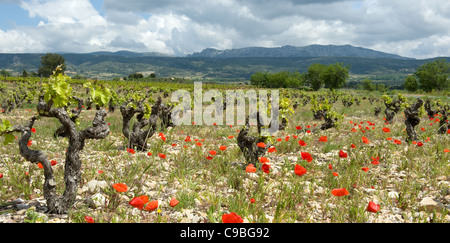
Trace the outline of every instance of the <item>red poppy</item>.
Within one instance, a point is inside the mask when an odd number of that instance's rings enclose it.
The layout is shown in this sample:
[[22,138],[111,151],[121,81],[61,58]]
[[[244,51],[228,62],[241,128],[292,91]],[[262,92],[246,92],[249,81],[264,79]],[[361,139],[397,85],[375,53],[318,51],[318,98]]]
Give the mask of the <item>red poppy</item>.
[[301,152],[301,155],[302,159],[308,161],[306,162],[311,162],[313,159],[311,155],[312,154],[310,154],[307,152]]
[[285,141],[289,141],[289,138],[291,137],[287,136],[285,137]]
[[277,138],[278,143],[279,142],[283,140],[281,138]]
[[374,213],[377,213],[380,209],[380,205],[378,204],[373,203],[375,202],[370,201],[367,207],[367,211]]
[[249,173],[253,173],[256,172],[256,169],[253,164],[249,164],[246,168],[245,172]]
[[394,139],[394,143],[400,145],[401,143],[401,141],[397,139]]
[[328,165],[328,168],[331,170],[333,170],[333,167],[331,163]]
[[327,136],[321,136],[319,139],[320,142],[327,142]]
[[385,127],[381,129],[384,131],[382,132],[389,133],[390,131],[390,129],[386,127]]
[[447,133],[450,134],[450,129],[449,130],[448,128]]
[[29,140],[27,144],[27,146],[31,146],[32,144],[32,140]]
[[209,154],[213,155],[212,156],[216,155],[217,152],[213,150],[209,151]]
[[362,170],[366,172],[368,172],[369,168],[367,167],[363,167]]
[[200,147],[201,145],[202,147],[202,143],[198,142],[195,144]]
[[37,166],[42,169],[43,169],[43,167],[42,163],[38,163]]
[[371,142],[368,140],[369,139],[363,136],[362,139],[363,143],[368,144]]
[[127,148],[127,152],[133,154],[135,154],[135,150],[132,148]]
[[303,128],[300,126],[296,126],[296,130],[301,130]]
[[158,154],[161,159],[165,159],[166,157],[166,155],[162,153],[158,153]]
[[356,145],[355,144],[351,144],[351,148],[356,148]]
[[335,172],[333,172],[332,175],[334,176],[338,176],[339,174]]
[[127,185],[126,185],[122,183],[116,183],[111,186],[118,192],[126,192],[128,189]]
[[444,149],[444,151],[445,153],[450,152],[450,149]]
[[3,177],[3,173],[0,173],[0,179],[4,178]]
[[258,145],[256,146],[263,148],[265,148],[266,144],[264,142],[260,142],[256,144]]
[[135,197],[129,202],[129,206],[130,205],[134,207],[142,210],[144,207],[144,203],[140,197]]
[[303,167],[297,164],[296,163],[294,171],[296,175],[297,174],[299,176],[301,176],[307,173],[307,170]]
[[251,202],[252,204],[256,202],[257,201],[253,198],[251,198],[250,200],[250,204]]
[[306,143],[302,140],[298,140],[300,141],[298,142],[300,146],[305,146],[308,144]]
[[270,172],[270,167],[272,166],[266,163],[265,162],[262,166],[262,169],[264,173],[269,174]]
[[342,196],[349,195],[349,192],[345,189],[347,188],[335,188],[337,189],[333,189],[331,193],[335,196],[340,197]]
[[57,163],[57,161],[53,160],[50,161],[51,165],[51,166],[55,166]]
[[145,195],[141,195],[143,196],[139,196],[139,197],[143,202],[145,204],[149,202],[149,197]]
[[177,145],[178,144],[174,143],[173,142],[172,147],[176,147]]
[[226,150],[227,147],[225,146],[221,146],[218,148],[222,151]]
[[149,211],[153,211],[158,208],[158,202],[159,201],[155,200],[150,202],[145,206],[144,210]]
[[187,136],[184,141],[187,142],[191,142],[190,136]]
[[339,157],[342,158],[347,158],[348,156],[349,155],[341,150],[339,152]]
[[381,162],[377,161],[379,160],[379,157],[371,157],[373,161],[371,163],[375,165],[379,164]]
[[98,173],[101,174],[105,172],[103,170],[99,170]]
[[150,156],[153,154],[150,152],[148,152],[147,155]]
[[264,157],[260,157],[259,160],[261,163],[265,163],[270,162],[268,158]]
[[422,131],[426,131],[426,129],[422,127],[421,128]]
[[419,141],[417,144],[418,148],[419,147],[423,146],[423,143]]
[[171,207],[175,207],[179,202],[176,198],[172,198],[169,203],[169,204]]
[[276,148],[272,146],[273,147],[268,148],[268,153],[271,153],[276,152]]
[[31,128],[31,132],[36,133],[36,129],[35,128]]
[[230,139],[235,138],[233,137],[235,136],[231,135],[227,138]]
[[92,217],[86,215],[84,218],[87,223],[95,223]]
[[211,160],[214,158],[211,156],[207,156],[206,159]]
[[242,218],[240,216],[233,212],[229,213],[231,214],[226,214],[222,215],[222,222],[225,223],[242,223],[244,222]]

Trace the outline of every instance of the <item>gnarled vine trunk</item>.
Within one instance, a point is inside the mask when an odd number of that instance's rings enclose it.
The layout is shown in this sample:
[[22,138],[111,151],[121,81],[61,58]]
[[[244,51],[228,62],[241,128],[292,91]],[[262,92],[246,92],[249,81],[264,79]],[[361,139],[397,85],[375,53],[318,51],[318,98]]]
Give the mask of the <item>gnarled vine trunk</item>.
[[408,142],[417,141],[417,134],[415,130],[415,127],[420,123],[419,110],[422,106],[423,104],[423,100],[419,99],[417,99],[416,103],[412,106],[404,110],[405,118],[405,120],[407,136],[406,141]]

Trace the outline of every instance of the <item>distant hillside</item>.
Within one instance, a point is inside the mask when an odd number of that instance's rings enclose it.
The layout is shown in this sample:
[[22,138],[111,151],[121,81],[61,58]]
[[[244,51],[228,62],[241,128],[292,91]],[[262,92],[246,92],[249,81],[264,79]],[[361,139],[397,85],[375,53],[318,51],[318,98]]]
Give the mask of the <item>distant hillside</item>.
[[398,55],[386,53],[360,47],[356,47],[349,45],[310,45],[302,47],[287,46],[271,48],[257,47],[252,47],[237,49],[219,50],[211,48],[204,49],[202,52],[189,55],[186,57],[230,58],[233,57],[339,57],[355,57],[378,58],[407,59],[411,58],[402,57]]
[[[325,46],[315,45],[303,48],[288,46],[277,48],[261,48],[257,47],[223,51],[208,49],[201,52],[206,55],[194,54],[184,57],[174,57],[156,53],[137,53],[125,51],[117,52],[73,53],[60,53],[66,59],[67,71],[68,76],[80,75],[89,78],[95,78],[107,80],[124,77],[130,74],[139,72],[147,76],[151,73],[155,73],[157,77],[179,77],[193,80],[230,82],[235,81],[246,81],[250,79],[251,75],[257,72],[267,72],[294,71],[305,72],[310,65],[316,63],[321,63],[326,65],[340,62],[350,66],[351,81],[358,81],[365,77],[371,78],[376,82],[381,82],[391,85],[397,85],[404,82],[405,76],[414,72],[416,68],[436,58],[419,60],[404,58],[397,55],[382,53],[367,49],[349,46]],[[20,75],[24,69],[29,73],[36,72],[40,65],[41,56],[46,53],[36,53],[32,54],[0,54],[0,70],[5,69],[15,76]],[[296,52],[306,55],[318,55],[301,57],[293,56]],[[232,52],[240,53],[240,57],[232,57]],[[248,57],[248,55],[255,55],[257,50],[259,57]],[[266,56],[276,53],[280,56]]]

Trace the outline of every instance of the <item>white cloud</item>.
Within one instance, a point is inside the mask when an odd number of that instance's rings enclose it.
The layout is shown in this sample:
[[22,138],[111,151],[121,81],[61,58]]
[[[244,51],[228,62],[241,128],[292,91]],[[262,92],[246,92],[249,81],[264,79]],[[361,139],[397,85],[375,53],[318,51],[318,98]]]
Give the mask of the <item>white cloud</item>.
[[[210,47],[219,49],[238,48],[252,46],[274,46],[291,45],[300,46],[312,44],[350,44],[412,57],[422,58],[436,56],[450,56],[450,15],[450,2],[446,0],[433,1],[385,0],[350,0],[346,1],[328,0],[309,0],[305,1],[287,0],[270,1],[266,0],[224,0],[208,1],[198,0],[188,1],[180,0],[152,1],[128,0],[103,0],[102,14],[87,0],[30,0],[21,2],[20,6],[29,13],[29,17],[41,20],[38,26],[16,26],[14,30],[0,31],[0,52],[38,52],[47,51],[86,52],[102,50],[116,51],[126,49],[134,51],[155,51],[169,54],[184,55]],[[0,0],[0,4],[18,4],[19,0]]]

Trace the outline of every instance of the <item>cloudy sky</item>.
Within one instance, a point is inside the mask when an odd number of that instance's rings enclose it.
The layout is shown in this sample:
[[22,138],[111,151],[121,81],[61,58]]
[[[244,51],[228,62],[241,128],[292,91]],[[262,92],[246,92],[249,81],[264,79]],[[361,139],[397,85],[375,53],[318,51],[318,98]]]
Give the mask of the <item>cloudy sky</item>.
[[353,0],[349,1],[325,0],[146,0],[0,0],[0,53],[83,52],[129,50],[140,52],[159,52],[179,56],[201,51],[205,48],[227,49],[253,46],[276,47],[287,45],[300,46],[315,44],[353,45],[415,58],[426,58],[440,56],[450,56],[450,0]]

